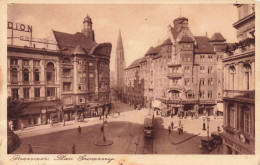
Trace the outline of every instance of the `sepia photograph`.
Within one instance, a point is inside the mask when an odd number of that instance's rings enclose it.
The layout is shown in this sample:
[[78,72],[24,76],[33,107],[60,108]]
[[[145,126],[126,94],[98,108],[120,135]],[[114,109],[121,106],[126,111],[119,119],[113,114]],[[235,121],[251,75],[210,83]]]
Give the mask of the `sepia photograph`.
[[[6,25],[7,41],[6,87],[7,115],[6,119],[7,127],[7,155],[19,157],[28,154],[56,154],[60,157],[72,154],[93,154],[154,155],[245,155],[255,155],[255,57],[255,3],[197,4],[58,4],[30,4],[8,3],[7,8],[7,21]],[[115,164],[126,165],[121,162]]]

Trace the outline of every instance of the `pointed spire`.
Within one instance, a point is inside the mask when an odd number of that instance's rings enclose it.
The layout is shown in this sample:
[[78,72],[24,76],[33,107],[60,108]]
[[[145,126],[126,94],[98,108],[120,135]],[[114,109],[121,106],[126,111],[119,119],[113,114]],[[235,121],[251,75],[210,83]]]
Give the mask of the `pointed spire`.
[[123,44],[121,34],[120,28],[119,30],[119,34],[117,44],[117,49],[123,49]]

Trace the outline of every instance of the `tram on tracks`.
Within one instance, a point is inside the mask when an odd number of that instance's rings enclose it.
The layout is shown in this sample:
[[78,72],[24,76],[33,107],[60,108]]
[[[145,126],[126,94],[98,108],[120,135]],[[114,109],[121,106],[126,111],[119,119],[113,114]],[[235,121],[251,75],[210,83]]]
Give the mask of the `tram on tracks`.
[[145,116],[144,121],[144,137],[147,138],[153,138],[154,136],[154,111],[151,109],[149,109],[148,114]]

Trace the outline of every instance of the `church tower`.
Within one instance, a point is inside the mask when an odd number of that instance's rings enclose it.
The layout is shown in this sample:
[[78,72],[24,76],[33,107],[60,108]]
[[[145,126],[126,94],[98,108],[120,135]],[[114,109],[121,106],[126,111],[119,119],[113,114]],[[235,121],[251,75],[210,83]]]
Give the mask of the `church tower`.
[[83,26],[82,33],[84,33],[87,38],[88,39],[94,41],[95,41],[94,30],[92,30],[92,23],[93,25],[91,18],[87,15],[84,20],[83,22]]
[[116,51],[115,66],[115,73],[116,83],[116,87],[119,91],[119,95],[121,95],[123,91],[124,87],[124,75],[125,63],[124,52],[122,39],[121,35],[121,31],[119,29],[119,34],[118,38]]

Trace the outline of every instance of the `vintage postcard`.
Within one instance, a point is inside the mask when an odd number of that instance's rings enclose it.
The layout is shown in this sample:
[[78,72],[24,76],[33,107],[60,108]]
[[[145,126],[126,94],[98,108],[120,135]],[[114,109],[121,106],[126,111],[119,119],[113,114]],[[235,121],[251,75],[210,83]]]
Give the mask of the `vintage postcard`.
[[1,20],[1,62],[0,79],[1,107],[0,164],[102,164],[121,165],[194,164],[260,164],[259,149],[259,114],[256,110],[259,92],[259,45],[259,19],[259,1],[222,1],[212,3],[208,1],[195,2],[187,1],[73,1],[42,1],[36,2],[28,1],[3,1],[1,7],[3,16]]

